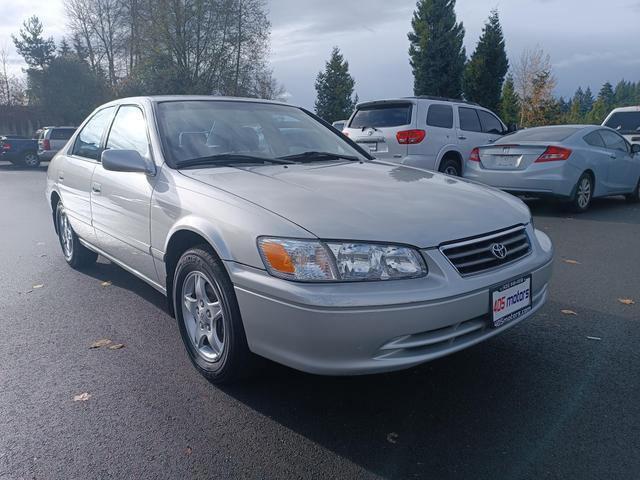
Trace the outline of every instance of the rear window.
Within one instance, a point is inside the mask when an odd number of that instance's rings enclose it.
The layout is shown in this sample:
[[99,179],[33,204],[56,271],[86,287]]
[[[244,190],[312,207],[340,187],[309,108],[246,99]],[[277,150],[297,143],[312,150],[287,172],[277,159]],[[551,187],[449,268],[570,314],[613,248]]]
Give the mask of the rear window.
[[605,148],[605,144],[600,134],[596,131],[597,132],[593,132],[588,135],[584,137],[585,142],[591,146]]
[[429,108],[427,116],[427,125],[436,127],[445,128],[453,128],[453,110],[452,106],[448,105],[444,105],[432,104]]
[[53,140],[66,140],[70,139],[73,134],[75,130],[71,129],[53,129],[51,133],[50,139]]
[[496,144],[505,143],[509,143],[531,141],[556,142],[560,142],[566,139],[581,129],[582,128],[561,126],[562,127],[546,127],[526,129],[511,134],[496,142]]
[[411,123],[412,109],[412,104],[387,104],[381,105],[366,106],[359,109],[356,113],[350,124],[350,128],[356,129],[370,127],[374,127],[378,128],[403,126]]
[[640,133],[640,111],[635,112],[622,112],[614,113],[606,123],[606,126],[615,130],[622,134],[635,134]]

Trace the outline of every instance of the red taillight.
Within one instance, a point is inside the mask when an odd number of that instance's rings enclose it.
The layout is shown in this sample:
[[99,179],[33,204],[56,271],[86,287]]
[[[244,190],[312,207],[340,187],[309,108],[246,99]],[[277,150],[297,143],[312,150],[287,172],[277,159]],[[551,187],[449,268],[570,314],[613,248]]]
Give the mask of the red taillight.
[[480,153],[479,148],[475,147],[472,151],[469,158],[469,161],[478,162],[480,162]]
[[426,131],[422,130],[410,130],[406,131],[402,131],[398,132],[396,136],[398,143],[402,145],[413,144],[419,144],[425,139],[426,135]]
[[44,139],[43,142],[43,149],[45,150],[49,150],[51,149],[50,144],[50,140],[48,139]]
[[2,149],[5,150],[10,150],[11,148],[11,144],[7,143],[3,143],[2,145]]
[[540,163],[556,161],[563,161],[568,159],[572,152],[570,149],[563,148],[561,147],[549,146],[545,151],[536,161],[536,163]]
[[343,132],[343,136],[344,135],[347,137],[351,136],[350,135],[348,131],[349,130],[343,130],[342,134]]

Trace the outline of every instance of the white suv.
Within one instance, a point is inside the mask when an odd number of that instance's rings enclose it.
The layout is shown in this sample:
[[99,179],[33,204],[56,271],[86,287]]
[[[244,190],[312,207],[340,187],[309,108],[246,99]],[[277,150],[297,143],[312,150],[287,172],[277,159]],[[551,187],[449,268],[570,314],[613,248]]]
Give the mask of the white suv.
[[615,108],[604,121],[602,125],[614,129],[633,145],[635,143],[640,144],[640,106]]
[[494,113],[478,105],[458,100],[424,96],[376,101],[359,104],[343,132],[376,158],[446,173],[451,175],[462,176],[464,163],[474,148],[495,141],[510,131]]

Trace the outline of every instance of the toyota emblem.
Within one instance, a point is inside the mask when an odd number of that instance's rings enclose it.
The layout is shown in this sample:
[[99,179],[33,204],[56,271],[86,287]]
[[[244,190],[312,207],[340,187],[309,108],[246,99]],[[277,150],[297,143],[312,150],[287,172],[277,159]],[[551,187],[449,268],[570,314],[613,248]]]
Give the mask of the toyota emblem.
[[502,260],[506,258],[508,253],[508,251],[506,247],[501,243],[494,243],[496,244],[492,244],[490,248],[492,253],[497,259]]

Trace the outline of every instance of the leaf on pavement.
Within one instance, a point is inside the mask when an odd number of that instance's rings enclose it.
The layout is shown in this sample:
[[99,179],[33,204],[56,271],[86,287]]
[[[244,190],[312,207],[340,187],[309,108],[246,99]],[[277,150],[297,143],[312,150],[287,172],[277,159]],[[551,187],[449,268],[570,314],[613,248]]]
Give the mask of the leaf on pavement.
[[40,289],[44,287],[44,284],[35,284],[37,285],[33,285],[32,288],[32,289],[36,290],[34,289]]
[[573,265],[578,265],[581,263],[577,261],[576,260],[568,259],[563,259],[564,263],[570,264]]
[[91,398],[91,394],[87,393],[89,392],[85,392],[78,395],[76,395],[73,397],[73,401],[75,402],[79,402],[79,401],[83,402],[87,401]]
[[110,339],[103,339],[96,341],[88,348],[93,349],[97,349],[111,344],[112,343]]
[[190,456],[192,453],[192,448],[188,446],[187,446],[185,450],[185,455]]
[[635,301],[631,299],[627,298],[619,298],[618,301],[623,304],[626,305],[634,305],[635,303]]
[[392,432],[387,435],[387,440],[389,443],[396,444],[399,437],[398,433]]
[[562,309],[564,310],[561,310],[561,313],[565,315],[576,316],[578,315],[575,311],[566,309]]
[[107,287],[112,285],[112,282],[110,281],[103,281],[100,286]]
[[116,350],[124,348],[125,346],[125,345],[120,343],[118,344],[114,344],[109,346],[108,348],[111,350]]

